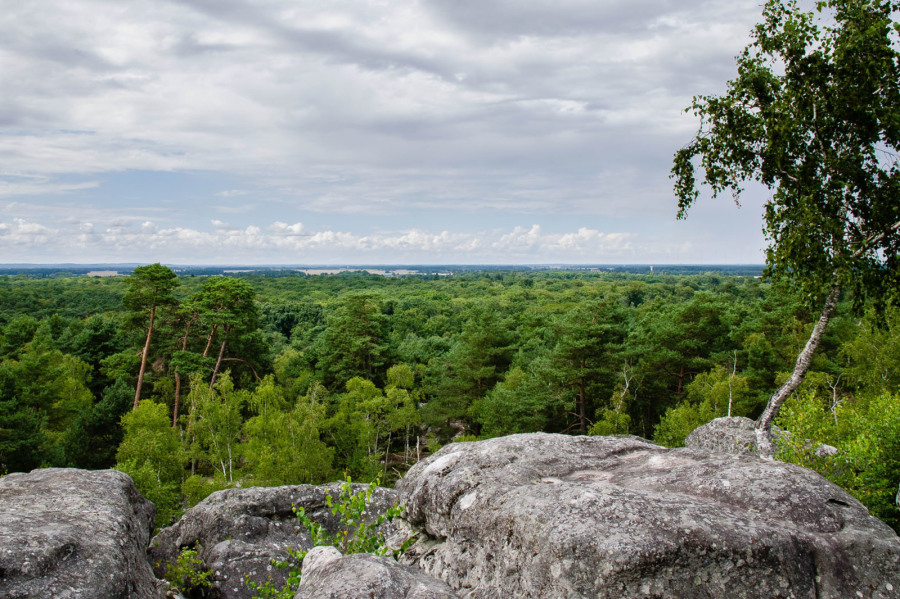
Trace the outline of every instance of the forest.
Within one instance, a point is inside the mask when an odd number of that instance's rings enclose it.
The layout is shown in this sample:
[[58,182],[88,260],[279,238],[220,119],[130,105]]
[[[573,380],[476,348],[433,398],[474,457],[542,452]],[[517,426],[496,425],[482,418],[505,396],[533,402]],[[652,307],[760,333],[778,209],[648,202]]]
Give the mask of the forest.
[[[637,274],[615,272],[498,270],[465,272],[448,276],[386,277],[356,273],[324,275],[237,273],[232,276],[179,275],[164,265],[140,266],[127,278],[0,276],[0,474],[42,467],[116,468],[128,473],[158,509],[157,526],[164,525],[215,490],[236,486],[318,483],[345,478],[390,484],[415,462],[444,444],[531,431],[597,435],[633,434],[676,448],[696,426],[722,415],[758,417],[775,387],[786,378],[817,317],[817,302],[790,288],[756,276]],[[900,311],[890,306],[883,314],[847,301],[840,303],[802,387],[786,403],[775,424],[791,434],[782,435],[778,457],[813,468],[850,491],[878,517],[900,530],[900,515],[894,502],[900,475]],[[819,442],[839,448],[835,456],[816,456]]]

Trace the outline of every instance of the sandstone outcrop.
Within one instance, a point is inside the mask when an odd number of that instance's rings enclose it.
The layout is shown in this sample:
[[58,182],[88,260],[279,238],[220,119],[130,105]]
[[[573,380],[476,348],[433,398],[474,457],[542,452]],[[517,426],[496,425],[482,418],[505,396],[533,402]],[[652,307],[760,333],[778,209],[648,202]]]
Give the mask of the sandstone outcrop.
[[151,598],[157,596],[156,580],[145,555],[155,512],[154,506],[140,495],[129,477],[117,470],[89,471],[71,469],[45,469],[11,474],[0,479],[0,597],[11,599]]
[[[740,455],[747,454],[758,455],[755,424],[754,420],[744,417],[719,417],[697,428],[689,434],[685,441],[685,448]],[[804,444],[808,450],[818,457],[822,458],[839,454],[840,450],[830,445],[824,444],[817,444],[807,440]],[[776,440],[780,437],[790,439],[790,432],[774,427],[773,435]]]
[[[313,546],[308,532],[299,524],[292,508],[302,506],[308,516],[333,534],[340,520],[326,507],[326,496],[330,494],[335,499],[339,497],[340,483],[321,486],[307,485],[229,489],[214,493],[186,512],[176,524],[161,531],[151,542],[148,555],[158,577],[163,577],[168,564],[174,562],[182,548],[200,546],[199,556],[205,563],[204,569],[211,569],[214,595],[226,599],[248,599],[254,595],[244,577],[260,585],[271,579],[278,589],[283,586],[287,570],[274,567],[271,560],[288,560],[287,547],[308,549]],[[368,514],[373,520],[396,502],[396,492],[390,489],[376,488]],[[367,486],[354,484],[354,492],[363,491]]]
[[554,599],[683,597],[700,598],[886,598],[900,595],[900,538],[846,492],[808,469],[747,455],[733,455],[685,449],[669,450],[634,437],[576,437],[535,433],[472,443],[452,443],[414,467],[397,486],[407,506],[409,522],[423,533],[406,560],[448,583],[459,596],[476,599],[503,597]]
[[689,434],[685,441],[686,448],[734,454],[758,454],[756,447],[755,421],[745,417],[719,417],[697,428]]
[[427,575],[418,569],[397,563],[394,559],[367,554],[355,554],[344,556],[334,547],[316,547],[310,551],[304,559],[302,567],[303,576],[295,599],[458,599],[457,595],[444,583]]

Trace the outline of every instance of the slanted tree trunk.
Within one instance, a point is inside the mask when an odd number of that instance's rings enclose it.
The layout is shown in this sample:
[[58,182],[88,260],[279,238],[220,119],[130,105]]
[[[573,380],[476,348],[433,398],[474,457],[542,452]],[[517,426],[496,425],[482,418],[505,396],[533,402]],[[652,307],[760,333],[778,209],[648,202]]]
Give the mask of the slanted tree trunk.
[[729,419],[732,415],[733,397],[733,380],[736,375],[737,359],[737,355],[736,350],[734,351],[733,368],[732,372],[729,378],[728,384],[729,392],[728,414]]
[[[175,384],[174,400],[173,413],[173,427],[177,427],[177,422],[180,402],[181,382],[181,377],[177,365],[174,372]],[[191,325],[197,316],[195,315],[187,322],[185,335],[182,339],[182,344],[181,351],[185,351],[186,349]]]
[[217,361],[214,368],[211,378],[209,389],[213,391],[214,384],[222,362],[226,346],[227,338],[227,332],[221,343]]
[[819,319],[814,327],[811,335],[804,348],[799,355],[791,376],[770,398],[766,408],[756,423],[756,430],[757,444],[760,455],[767,459],[774,458],[775,448],[772,441],[771,430],[772,423],[780,408],[786,400],[802,383],[811,363],[812,358],[820,342],[829,321],[835,310],[841,291],[839,286],[835,285],[828,296]]
[[218,327],[218,324],[214,324],[211,329],[208,338],[206,346],[202,355],[203,358],[207,358],[212,345],[214,337]]
[[407,421],[406,427],[405,442],[404,465],[408,465],[409,459],[409,449],[410,451],[409,436],[410,426]]
[[178,415],[180,399],[181,383],[181,378],[176,366],[174,375],[175,381],[174,401],[173,408],[173,420],[172,425],[174,429],[177,425]]
[[146,367],[154,326],[156,307],[155,304],[150,311],[150,317],[147,335],[144,347],[141,356],[141,362],[136,387],[135,399],[134,400],[133,409],[136,409],[140,401],[141,389]]

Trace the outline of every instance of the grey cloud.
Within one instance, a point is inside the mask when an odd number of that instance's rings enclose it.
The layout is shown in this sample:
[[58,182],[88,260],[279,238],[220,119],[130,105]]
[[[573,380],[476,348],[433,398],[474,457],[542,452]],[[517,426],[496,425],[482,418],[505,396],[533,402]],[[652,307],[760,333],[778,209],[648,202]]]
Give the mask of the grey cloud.
[[199,41],[195,32],[189,32],[180,36],[177,41],[171,44],[169,51],[181,58],[189,59],[210,54],[224,54],[236,52],[241,50],[240,46],[235,44],[219,43],[210,43]]
[[525,2],[517,0],[424,0],[425,5],[463,30],[487,39],[498,39],[525,35],[548,36],[562,36],[592,34],[603,31],[624,34],[645,30],[661,15],[669,12],[684,4],[673,0],[650,0],[610,1],[599,2],[595,0],[529,0]]
[[235,24],[254,27],[266,33],[273,40],[285,45],[293,50],[319,55],[337,63],[355,64],[367,69],[377,70],[396,69],[412,69],[431,73],[447,79],[452,73],[442,61],[425,58],[415,53],[396,52],[376,43],[368,43],[358,32],[336,31],[326,31],[288,26],[271,11],[262,10],[241,0],[170,0],[200,12],[211,18]]
[[188,171],[232,178],[214,186],[202,207],[173,192],[173,215],[159,225],[171,237],[194,235],[173,226],[205,208],[204,227],[215,214],[241,225],[268,210],[271,222],[306,223],[308,214],[395,216],[446,210],[495,215],[578,214],[601,216],[672,212],[668,174],[672,151],[690,138],[696,124],[680,113],[693,94],[717,92],[733,74],[733,59],[759,8],[730,0],[639,0],[635,1],[551,0],[431,0],[378,3],[353,0],[129,0],[43,0],[45,18],[23,8],[0,24],[0,42],[11,58],[0,67],[1,79],[14,82],[0,103],[0,155],[5,167],[44,176],[0,189],[5,198],[61,194],[81,204],[79,214],[102,230],[99,210],[147,215],[154,207],[127,205],[135,199],[121,198],[117,207],[101,193],[77,195],[78,189],[62,182],[113,171]]

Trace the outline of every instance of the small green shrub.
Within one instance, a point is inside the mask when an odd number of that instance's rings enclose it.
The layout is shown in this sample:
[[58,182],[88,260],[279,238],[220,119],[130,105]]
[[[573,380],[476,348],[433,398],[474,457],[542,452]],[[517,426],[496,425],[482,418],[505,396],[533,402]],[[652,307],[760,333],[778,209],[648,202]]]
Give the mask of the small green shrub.
[[174,564],[169,564],[165,575],[165,579],[187,597],[206,597],[205,590],[213,585],[209,579],[213,571],[200,569],[204,564],[203,560],[198,557],[199,551],[203,548],[198,544],[193,547],[183,547]]
[[[340,489],[338,500],[335,502],[330,495],[326,496],[326,504],[333,515],[339,516],[340,522],[337,532],[330,535],[324,527],[307,516],[304,507],[295,507],[293,511],[300,522],[310,533],[314,546],[334,546],[345,555],[355,553],[369,553],[382,556],[391,555],[396,559],[407,550],[414,539],[410,538],[398,549],[393,551],[387,546],[383,533],[378,530],[381,525],[391,521],[403,512],[404,506],[398,504],[391,507],[371,523],[366,522],[365,516],[373,494],[378,484],[377,480],[370,483],[366,489],[353,493],[351,478],[348,474]],[[246,578],[247,585],[256,592],[253,599],[291,599],[295,594],[301,578],[301,563],[307,552],[302,550],[288,548],[289,559],[285,561],[273,561],[273,565],[279,568],[288,568],[289,572],[283,588],[277,589],[271,580],[261,585]]]

